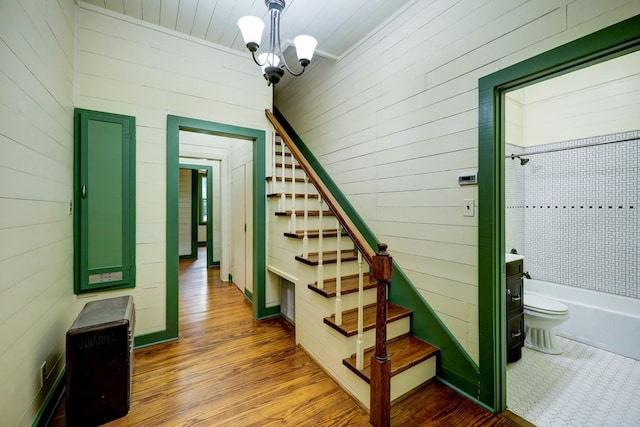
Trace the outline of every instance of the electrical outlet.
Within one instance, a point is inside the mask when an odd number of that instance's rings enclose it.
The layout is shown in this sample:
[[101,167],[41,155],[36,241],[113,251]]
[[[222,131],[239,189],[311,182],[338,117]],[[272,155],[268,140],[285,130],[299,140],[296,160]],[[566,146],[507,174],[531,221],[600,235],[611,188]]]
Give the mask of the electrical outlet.
[[46,378],[46,366],[47,362],[45,361],[44,361],[41,366],[40,369],[40,383],[41,389],[44,385],[45,380]]
[[464,199],[464,216],[471,217],[475,216],[475,212],[474,199]]

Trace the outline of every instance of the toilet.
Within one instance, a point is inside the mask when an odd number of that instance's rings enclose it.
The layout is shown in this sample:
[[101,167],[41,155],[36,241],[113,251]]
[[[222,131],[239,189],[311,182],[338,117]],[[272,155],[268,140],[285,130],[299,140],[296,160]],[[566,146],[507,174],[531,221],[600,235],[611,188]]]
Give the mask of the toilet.
[[564,322],[569,318],[569,310],[567,306],[562,303],[538,294],[524,292],[524,302],[525,346],[534,350],[545,353],[557,355],[562,353],[561,347],[557,341],[555,332],[555,328]]

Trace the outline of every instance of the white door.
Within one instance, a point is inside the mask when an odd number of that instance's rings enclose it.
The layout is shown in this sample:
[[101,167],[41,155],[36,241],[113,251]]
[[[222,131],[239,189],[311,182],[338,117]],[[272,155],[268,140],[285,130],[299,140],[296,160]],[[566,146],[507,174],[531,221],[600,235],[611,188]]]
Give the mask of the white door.
[[232,200],[232,210],[231,217],[233,255],[232,270],[232,278],[235,285],[244,293],[246,289],[253,294],[253,259],[252,255],[253,245],[252,202],[252,163],[247,163],[232,170],[231,196]]

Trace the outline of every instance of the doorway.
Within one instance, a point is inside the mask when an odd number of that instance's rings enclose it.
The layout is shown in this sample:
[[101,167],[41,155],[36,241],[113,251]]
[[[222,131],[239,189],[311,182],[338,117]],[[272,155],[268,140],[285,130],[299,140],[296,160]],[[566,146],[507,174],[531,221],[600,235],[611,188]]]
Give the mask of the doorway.
[[179,138],[180,130],[241,139],[252,141],[252,164],[253,214],[251,220],[253,235],[252,239],[253,257],[251,268],[253,276],[254,289],[252,302],[254,317],[260,319],[270,315],[265,303],[266,227],[265,221],[266,215],[266,138],[265,131],[223,124],[190,118],[167,115],[167,165],[166,174],[167,178],[166,257],[166,329],[163,337],[156,337],[158,341],[162,339],[169,340],[179,338],[178,283],[178,210]]
[[506,410],[506,315],[505,310],[506,300],[504,267],[505,257],[505,194],[504,187],[505,129],[504,125],[505,109],[505,94],[509,91],[624,55],[640,49],[640,16],[627,20],[482,78],[479,82],[479,191],[479,311],[480,341],[479,348],[480,370],[480,382],[479,397],[482,402],[497,411]]

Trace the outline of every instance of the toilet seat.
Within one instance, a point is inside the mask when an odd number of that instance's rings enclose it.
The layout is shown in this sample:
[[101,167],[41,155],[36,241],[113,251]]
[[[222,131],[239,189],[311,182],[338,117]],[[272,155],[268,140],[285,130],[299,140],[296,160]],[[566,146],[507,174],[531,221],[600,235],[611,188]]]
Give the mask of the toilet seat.
[[554,300],[537,295],[527,293],[524,297],[524,308],[533,312],[550,315],[563,315],[568,314],[568,307],[562,303]]

